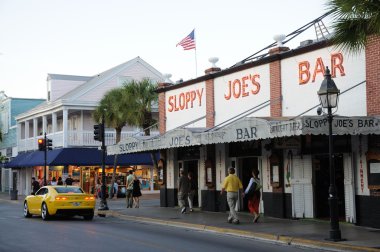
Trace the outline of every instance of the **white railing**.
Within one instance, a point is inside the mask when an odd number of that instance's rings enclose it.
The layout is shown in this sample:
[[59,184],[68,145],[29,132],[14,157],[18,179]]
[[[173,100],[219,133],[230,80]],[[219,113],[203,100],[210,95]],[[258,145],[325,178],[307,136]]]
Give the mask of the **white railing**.
[[[99,146],[102,144],[98,141],[93,140],[94,135],[93,131],[68,131],[67,138],[67,145],[64,144],[64,135],[63,131],[49,134],[46,137],[53,140],[53,148],[68,147],[82,147],[80,146],[91,147]],[[18,151],[20,152],[36,150],[38,149],[38,145],[37,140],[44,136],[39,136],[26,139],[18,139]],[[116,142],[116,135],[115,131],[106,131],[105,134],[105,146],[114,145]],[[137,136],[141,136],[143,134],[138,132],[132,131],[127,132],[122,132],[121,137],[121,141],[129,137]],[[152,136],[160,134],[157,131],[152,131],[151,134]]]

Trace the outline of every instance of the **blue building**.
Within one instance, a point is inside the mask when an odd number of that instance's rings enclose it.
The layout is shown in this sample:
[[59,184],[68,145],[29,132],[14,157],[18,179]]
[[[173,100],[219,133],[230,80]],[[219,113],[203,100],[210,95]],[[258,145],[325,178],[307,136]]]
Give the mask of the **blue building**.
[[[1,166],[3,166],[6,161],[10,160],[18,154],[17,143],[17,125],[15,117],[20,114],[21,114],[42,103],[45,102],[45,99],[40,99],[18,98],[9,97],[3,92],[5,91],[0,91],[0,128],[2,136],[2,140],[0,143],[0,154]],[[3,169],[0,173],[0,187],[1,191],[8,190],[10,186],[8,181],[13,181],[7,177],[11,176],[10,169]]]

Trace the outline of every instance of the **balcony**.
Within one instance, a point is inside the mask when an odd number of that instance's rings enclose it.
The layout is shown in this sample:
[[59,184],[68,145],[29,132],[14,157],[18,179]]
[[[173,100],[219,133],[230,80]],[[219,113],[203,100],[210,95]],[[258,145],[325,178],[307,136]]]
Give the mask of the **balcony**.
[[[93,138],[94,134],[93,131],[71,131],[67,132],[67,139],[65,144],[64,131],[56,132],[55,133],[47,134],[47,138],[52,139],[53,141],[53,148],[74,147],[101,147],[101,142],[95,141]],[[18,139],[18,152],[32,151],[38,149],[37,139],[44,137],[41,134],[40,136],[23,139]],[[113,131],[105,131],[105,145],[107,146],[116,144],[116,133]],[[127,132],[122,132],[121,137],[121,141],[129,137],[142,135],[144,133],[133,131]],[[152,131],[151,134],[152,136],[160,134],[157,131]]]

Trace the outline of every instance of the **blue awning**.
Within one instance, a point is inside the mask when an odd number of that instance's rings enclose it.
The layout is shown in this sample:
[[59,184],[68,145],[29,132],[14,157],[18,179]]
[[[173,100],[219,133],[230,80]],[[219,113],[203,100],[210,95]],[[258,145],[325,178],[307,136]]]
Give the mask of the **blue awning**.
[[27,153],[20,153],[9,162],[5,164],[4,163],[4,167],[14,168],[16,167],[20,167],[19,164],[25,157],[26,156],[31,153],[25,152]]
[[[65,165],[88,166],[96,165],[100,166],[102,163],[102,151],[94,148],[63,148],[61,149],[55,149],[47,152],[47,160],[46,164],[49,166],[61,166]],[[32,151],[34,152],[21,153],[10,162],[9,162],[6,167],[15,168],[21,167],[44,166],[44,151]],[[130,154],[124,154],[118,155],[117,162],[117,166],[144,165],[152,165],[151,153],[132,153]],[[114,155],[106,156],[105,165],[114,165]],[[158,153],[156,153],[156,158],[159,159]]]
[[[36,151],[32,152],[23,158],[24,159],[19,162],[19,167],[24,167],[39,166],[43,166],[45,163],[44,156],[44,152],[42,151]],[[60,149],[56,149],[47,152],[47,157],[46,164],[49,165],[57,156],[61,152]]]

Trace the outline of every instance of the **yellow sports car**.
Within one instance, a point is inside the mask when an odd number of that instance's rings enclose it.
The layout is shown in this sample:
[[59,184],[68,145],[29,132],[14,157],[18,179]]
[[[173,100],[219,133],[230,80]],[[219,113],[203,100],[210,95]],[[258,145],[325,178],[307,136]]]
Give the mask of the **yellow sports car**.
[[95,197],[91,194],[86,194],[80,187],[74,186],[43,186],[33,195],[27,196],[24,201],[24,217],[28,218],[34,215],[41,215],[43,220],[47,220],[54,215],[65,215],[72,216],[77,215],[82,216],[86,220],[92,220],[94,216],[95,202]]

